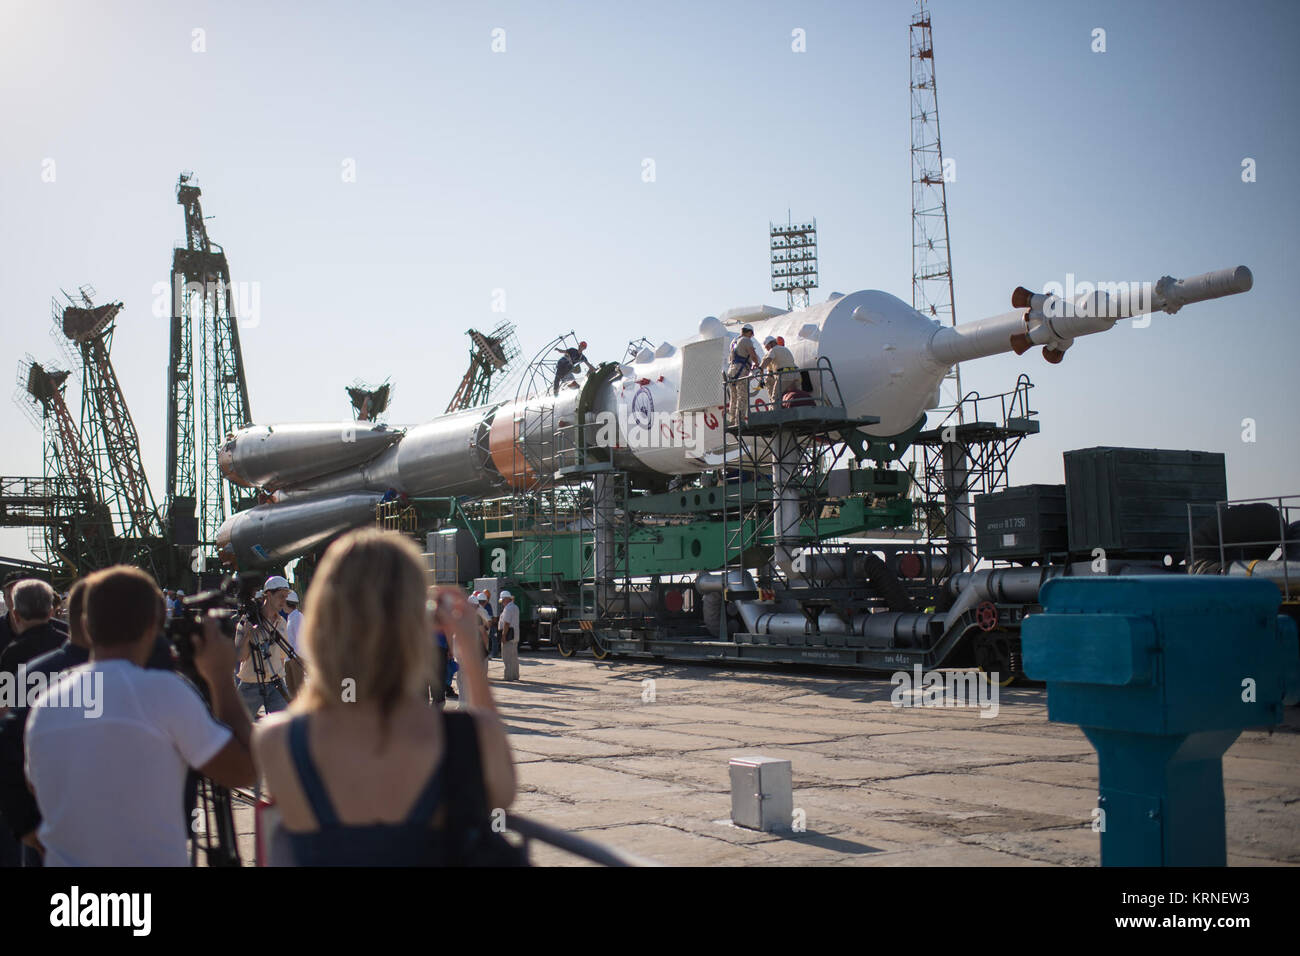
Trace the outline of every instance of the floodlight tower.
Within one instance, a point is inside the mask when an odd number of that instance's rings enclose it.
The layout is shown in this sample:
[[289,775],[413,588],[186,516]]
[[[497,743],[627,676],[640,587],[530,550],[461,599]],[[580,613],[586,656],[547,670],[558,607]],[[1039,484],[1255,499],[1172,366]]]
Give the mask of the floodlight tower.
[[818,286],[816,220],[796,223],[788,218],[787,225],[770,223],[770,235],[772,291],[786,291],[788,307],[791,311],[808,306],[810,290]]

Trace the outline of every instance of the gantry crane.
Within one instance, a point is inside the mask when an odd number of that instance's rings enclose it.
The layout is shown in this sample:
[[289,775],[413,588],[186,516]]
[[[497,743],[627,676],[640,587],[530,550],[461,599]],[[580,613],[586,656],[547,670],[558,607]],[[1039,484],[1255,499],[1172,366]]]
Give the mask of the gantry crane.
[[[234,306],[234,292],[225,251],[208,237],[200,200],[201,191],[191,172],[179,175],[176,200],[184,208],[185,246],[174,250],[171,277],[172,304],[168,382],[167,471],[166,518],[175,546],[210,553],[219,526],[230,513],[240,509],[256,497],[225,480],[218,467],[216,453],[228,434],[253,422]],[[197,363],[192,344],[197,324],[199,345]],[[196,437],[196,412],[201,423]]]
[[116,318],[123,307],[121,301],[95,306],[89,287],[82,287],[77,300],[65,293],[66,305],[54,299],[52,306],[55,328],[77,360],[82,371],[80,445],[102,503],[108,507],[116,536],[125,551],[116,559],[125,560],[162,575],[167,569],[163,554],[163,529],[145,473],[136,429],[111,360],[111,348]]
[[448,413],[485,404],[489,399],[493,380],[517,358],[520,352],[513,323],[505,321],[486,334],[474,329],[466,331],[471,340],[469,366],[453,398],[446,409]]
[[42,431],[44,451],[42,477],[7,477],[0,480],[0,526],[28,528],[30,548],[47,567],[52,583],[60,587],[79,576],[122,558],[121,542],[115,534],[109,509],[104,505],[78,427],[66,403],[65,392],[69,372],[36,362],[30,355],[19,364],[16,403]]
[[393,387],[388,380],[377,386],[368,385],[358,380],[346,388],[355,420],[360,421],[375,421],[386,412],[391,402]]

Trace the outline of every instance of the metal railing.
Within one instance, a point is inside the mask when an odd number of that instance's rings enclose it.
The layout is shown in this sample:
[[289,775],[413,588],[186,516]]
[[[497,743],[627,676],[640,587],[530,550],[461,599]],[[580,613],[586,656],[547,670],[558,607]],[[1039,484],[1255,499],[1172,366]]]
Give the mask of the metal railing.
[[522,837],[526,853],[530,848],[530,844],[534,841],[549,845],[575,856],[603,866],[618,867],[657,866],[657,863],[595,842],[541,822],[515,815],[507,817],[507,829]]
[[[1227,500],[1214,503],[1214,513],[1217,529],[1217,544],[1197,545],[1195,539],[1196,519],[1194,513],[1196,505],[1187,503],[1188,541],[1188,570],[1206,560],[1202,555],[1208,551],[1217,559],[1217,574],[1228,574],[1236,560],[1228,560],[1228,550],[1252,549],[1269,550],[1266,557],[1241,561],[1248,571],[1258,562],[1275,560],[1279,562],[1284,595],[1294,594],[1293,587],[1300,587],[1300,578],[1293,585],[1290,578],[1292,562],[1288,560],[1288,549],[1295,550],[1300,547],[1300,534],[1288,537],[1288,528],[1300,521],[1300,494],[1257,498]],[[1276,510],[1278,521],[1278,533],[1259,540],[1224,540],[1223,518],[1225,509],[1251,504],[1269,504]]]
[[[844,399],[829,358],[823,356],[812,366],[765,370],[757,368],[733,379],[729,369],[723,372],[724,411],[728,422],[732,422],[733,402],[743,393],[747,414],[760,413],[786,406],[784,395],[786,391],[801,391],[809,394],[798,399],[798,404],[827,408],[844,409]],[[772,384],[777,384],[783,395],[773,395]],[[755,392],[767,392],[767,401],[755,396]]]
[[[541,843],[601,866],[620,867],[659,866],[657,862],[607,846],[548,824],[518,815],[507,815],[506,831],[517,835],[521,839],[524,852],[531,857],[532,843]],[[247,788],[234,788],[228,791],[229,797],[255,809],[260,803],[259,794]],[[232,838],[227,849],[229,862],[239,865],[239,855]],[[259,839],[258,843],[268,845],[272,841]],[[192,849],[197,850],[199,846],[197,837]],[[196,861],[192,853],[191,866]]]
[[[956,424],[960,421],[969,422],[990,421],[1004,428],[1013,420],[1030,420],[1038,414],[1029,405],[1029,392],[1034,386],[1028,375],[1021,372],[1012,390],[985,396],[974,390],[968,391],[955,406],[938,408],[934,411],[944,413],[936,428],[940,429],[949,424]],[[992,416],[987,419],[981,415],[981,409],[986,416]]]

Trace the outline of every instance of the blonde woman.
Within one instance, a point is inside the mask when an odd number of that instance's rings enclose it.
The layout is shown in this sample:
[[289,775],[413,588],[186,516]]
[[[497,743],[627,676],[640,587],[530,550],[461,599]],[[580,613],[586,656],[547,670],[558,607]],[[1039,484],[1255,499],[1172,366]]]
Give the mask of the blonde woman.
[[283,824],[269,854],[272,865],[430,865],[499,862],[502,845],[487,826],[490,812],[508,807],[515,795],[514,768],[505,730],[496,713],[481,653],[457,654],[465,671],[468,710],[449,714],[427,705],[435,628],[461,647],[479,639],[476,615],[459,589],[438,589],[430,600],[425,568],[414,544],[396,533],[367,530],[347,534],[328,548],[308,593],[302,637],[310,667],[305,686],[289,710],[261,722],[253,740],[254,758],[280,811]]

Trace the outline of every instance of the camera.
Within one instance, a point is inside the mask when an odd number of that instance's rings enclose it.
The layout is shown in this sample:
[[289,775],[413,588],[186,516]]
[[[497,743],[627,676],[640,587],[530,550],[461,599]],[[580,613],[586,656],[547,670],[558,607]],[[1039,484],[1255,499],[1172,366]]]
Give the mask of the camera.
[[259,574],[253,573],[232,574],[225,578],[218,587],[183,598],[181,612],[167,623],[164,633],[176,652],[183,672],[193,671],[194,647],[194,635],[203,633],[204,621],[210,611],[217,611],[221,633],[232,640],[235,636],[237,622],[251,610],[253,593]]

